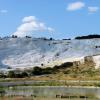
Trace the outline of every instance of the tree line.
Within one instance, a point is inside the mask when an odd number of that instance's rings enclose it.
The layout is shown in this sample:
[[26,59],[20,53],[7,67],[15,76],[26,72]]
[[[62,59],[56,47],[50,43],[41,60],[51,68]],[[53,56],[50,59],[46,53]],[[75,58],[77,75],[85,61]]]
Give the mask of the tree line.
[[100,35],[97,35],[95,34],[93,35],[81,36],[75,37],[75,39],[91,39],[96,38],[100,38]]
[[20,71],[14,70],[9,71],[7,74],[4,74],[2,71],[0,74],[0,78],[23,78],[27,77],[36,76],[50,74],[54,74],[60,71],[60,69],[63,69],[68,68],[74,65],[73,64],[72,62],[66,62],[68,63],[64,63],[58,66],[59,65],[53,66],[55,67],[50,67],[42,68],[37,66],[35,67],[31,70],[26,70],[22,71],[18,70]]

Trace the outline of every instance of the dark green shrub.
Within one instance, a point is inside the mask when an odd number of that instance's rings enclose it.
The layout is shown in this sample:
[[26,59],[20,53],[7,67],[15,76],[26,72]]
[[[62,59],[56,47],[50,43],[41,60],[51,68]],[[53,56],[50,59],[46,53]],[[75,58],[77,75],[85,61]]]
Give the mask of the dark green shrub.
[[34,67],[32,71],[32,75],[42,75],[42,68],[38,67]]
[[54,66],[53,69],[55,69],[55,70],[67,68],[73,66],[73,63],[71,62],[67,62],[65,63],[64,63],[58,66]]
[[22,72],[21,76],[24,77],[28,77],[28,73],[26,72]]
[[75,37],[75,39],[91,39],[96,38],[100,38],[100,35],[94,34],[93,35],[81,36]]
[[10,78],[15,78],[15,72],[13,71],[9,71],[7,76]]
[[48,67],[43,69],[42,70],[42,74],[52,74],[53,70],[52,68]]
[[17,73],[16,75],[15,73],[15,78],[23,78],[24,76],[23,77],[21,73]]
[[0,78],[6,78],[6,74],[5,76],[4,73],[0,73]]

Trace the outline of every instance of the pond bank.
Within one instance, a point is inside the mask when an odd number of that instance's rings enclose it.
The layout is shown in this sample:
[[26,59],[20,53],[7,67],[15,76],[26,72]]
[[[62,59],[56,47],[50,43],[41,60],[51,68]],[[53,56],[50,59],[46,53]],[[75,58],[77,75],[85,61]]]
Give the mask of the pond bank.
[[0,82],[0,87],[16,86],[24,86],[22,85],[27,86],[79,86],[77,87],[81,86],[84,87],[82,86],[93,87],[100,87],[100,81],[93,81],[95,80],[89,81],[82,81],[76,80],[78,81],[72,80],[67,80],[69,81],[62,80],[56,81],[56,80],[42,81],[38,81],[32,80],[28,81],[24,80],[26,81],[21,80],[23,81],[19,80],[21,81],[10,81],[6,82],[8,81],[4,82]]

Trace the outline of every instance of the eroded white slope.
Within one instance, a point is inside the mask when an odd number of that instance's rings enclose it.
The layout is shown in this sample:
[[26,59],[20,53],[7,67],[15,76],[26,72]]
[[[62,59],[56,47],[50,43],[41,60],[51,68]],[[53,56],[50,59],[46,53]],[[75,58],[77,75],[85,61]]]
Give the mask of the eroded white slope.
[[95,68],[98,69],[100,66],[100,55],[95,55],[97,56],[93,56],[93,60],[95,64]]
[[[100,53],[100,49],[99,48],[95,48],[95,46],[99,46],[100,44],[100,39],[81,40],[51,40],[53,41],[48,40],[32,38],[6,38],[8,39],[4,39],[0,40],[0,67],[3,68],[7,68],[9,66],[13,68],[25,68],[37,66],[44,67],[40,65],[43,64],[45,66],[53,67],[51,66],[55,65],[60,64],[63,62],[75,61],[80,60],[84,60],[82,59],[86,56],[94,55],[98,55]],[[94,60],[98,60],[95,58],[94,56]]]

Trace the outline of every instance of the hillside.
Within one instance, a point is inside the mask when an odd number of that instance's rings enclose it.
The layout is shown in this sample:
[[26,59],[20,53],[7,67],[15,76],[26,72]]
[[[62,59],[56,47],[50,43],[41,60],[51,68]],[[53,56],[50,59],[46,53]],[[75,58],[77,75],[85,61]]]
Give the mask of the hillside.
[[100,64],[99,62],[100,56],[99,57],[100,51],[100,39],[94,39],[76,40],[53,40],[42,38],[29,38],[23,37],[25,38],[4,38],[0,39],[0,69],[5,69],[9,67],[14,68],[12,69],[21,68],[28,68],[36,66],[43,67],[52,67],[56,65],[59,65],[65,62],[69,62],[78,61],[84,62],[84,57],[89,56],[93,56],[93,60],[95,64],[95,67],[98,68]]

